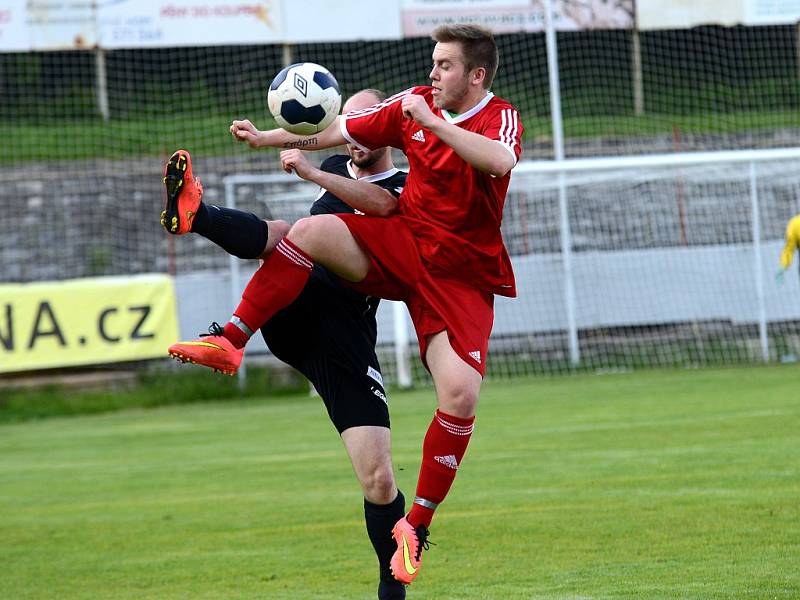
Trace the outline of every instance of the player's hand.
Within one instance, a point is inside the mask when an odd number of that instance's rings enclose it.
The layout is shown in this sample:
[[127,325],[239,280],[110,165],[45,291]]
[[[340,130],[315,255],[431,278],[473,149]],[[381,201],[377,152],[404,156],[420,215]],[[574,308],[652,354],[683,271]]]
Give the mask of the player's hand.
[[414,94],[409,94],[403,97],[401,105],[403,114],[405,117],[413,120],[421,126],[428,128],[436,118],[425,100],[422,96]]
[[230,131],[233,137],[238,141],[244,142],[254,148],[260,147],[259,140],[260,130],[248,120],[244,120],[234,120],[230,127]]
[[312,166],[306,158],[303,152],[298,149],[287,149],[280,152],[281,167],[288,173],[295,172],[301,179],[309,180],[318,169]]
[[781,268],[777,272],[775,276],[775,281],[778,286],[779,286],[783,285],[784,281],[784,276],[786,269]]

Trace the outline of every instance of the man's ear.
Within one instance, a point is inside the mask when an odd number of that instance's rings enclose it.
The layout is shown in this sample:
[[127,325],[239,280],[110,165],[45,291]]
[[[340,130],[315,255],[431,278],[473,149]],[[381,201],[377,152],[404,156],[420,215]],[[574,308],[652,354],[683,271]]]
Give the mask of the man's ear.
[[486,71],[485,67],[477,67],[472,70],[470,76],[472,84],[481,85],[481,87],[486,76]]

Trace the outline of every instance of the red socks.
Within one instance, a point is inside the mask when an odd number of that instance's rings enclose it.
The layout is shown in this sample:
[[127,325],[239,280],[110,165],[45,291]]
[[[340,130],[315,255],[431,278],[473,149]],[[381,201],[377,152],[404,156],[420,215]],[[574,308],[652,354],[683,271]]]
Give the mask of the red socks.
[[415,501],[407,518],[413,527],[423,524],[429,526],[436,508],[445,498],[455,478],[458,467],[461,463],[474,427],[475,416],[466,419],[449,415],[437,410],[425,436],[423,444],[423,456],[417,485]]
[[226,323],[224,336],[237,348],[243,348],[251,335],[260,329],[274,314],[294,301],[305,286],[313,266],[313,261],[309,256],[285,237],[268,256],[261,267],[255,272],[244,291],[241,302],[234,313],[251,332],[244,331],[232,323]]
[[246,333],[232,322],[228,322],[224,327],[223,336],[231,342],[235,348],[239,349],[244,347],[249,340],[250,334]]

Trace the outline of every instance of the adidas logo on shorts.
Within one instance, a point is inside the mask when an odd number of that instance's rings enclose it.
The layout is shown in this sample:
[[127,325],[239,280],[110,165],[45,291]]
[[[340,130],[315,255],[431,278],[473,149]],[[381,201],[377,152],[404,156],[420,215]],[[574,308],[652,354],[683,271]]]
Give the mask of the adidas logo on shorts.
[[477,363],[481,364],[481,355],[480,351],[476,350],[477,351],[472,351],[468,352],[469,356],[474,359]]
[[388,405],[388,401],[384,393],[380,390],[372,386],[371,385],[371,389],[372,393]]
[[366,375],[378,383],[383,387],[384,385],[381,373],[376,369],[370,366],[368,366]]

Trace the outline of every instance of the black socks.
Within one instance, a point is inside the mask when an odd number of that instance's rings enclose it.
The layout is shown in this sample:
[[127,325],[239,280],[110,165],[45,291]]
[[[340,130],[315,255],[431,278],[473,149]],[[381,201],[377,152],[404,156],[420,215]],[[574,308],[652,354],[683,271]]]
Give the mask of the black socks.
[[391,533],[392,529],[397,521],[405,515],[405,500],[403,494],[399,491],[394,501],[387,505],[375,505],[364,498],[364,509],[367,531],[378,558],[380,569],[380,577],[379,598],[386,600],[392,600],[406,597],[404,587],[391,576],[390,561],[397,547]]
[[207,205],[201,202],[193,221],[191,231],[205,237],[219,246],[228,253],[243,259],[251,259],[259,257],[267,245],[268,233],[267,223],[254,214],[238,210],[221,207],[214,205]]

